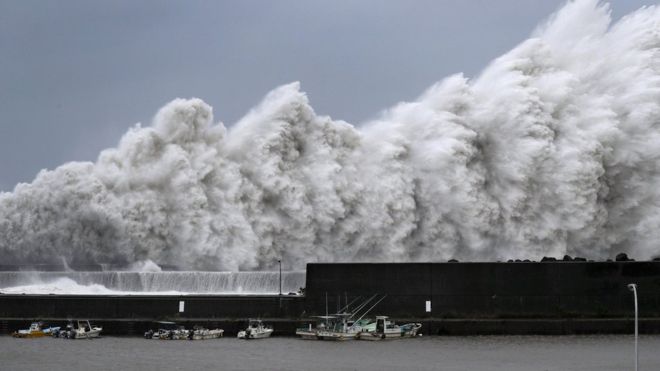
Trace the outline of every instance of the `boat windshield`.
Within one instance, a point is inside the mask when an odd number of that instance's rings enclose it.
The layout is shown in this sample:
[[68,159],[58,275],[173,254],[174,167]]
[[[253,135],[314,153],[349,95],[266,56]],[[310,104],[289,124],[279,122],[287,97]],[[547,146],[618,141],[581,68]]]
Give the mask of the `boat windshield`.
[[373,321],[370,319],[362,319],[357,321],[352,325],[357,326],[365,326],[371,323]]

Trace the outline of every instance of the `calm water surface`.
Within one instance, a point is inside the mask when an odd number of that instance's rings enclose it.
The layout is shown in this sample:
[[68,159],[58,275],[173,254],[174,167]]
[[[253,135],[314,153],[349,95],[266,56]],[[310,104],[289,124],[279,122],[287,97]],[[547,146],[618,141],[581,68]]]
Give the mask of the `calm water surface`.
[[[545,371],[572,370],[632,370],[634,353],[633,336],[559,336],[555,337],[525,336],[427,337],[379,342],[352,341],[339,343],[333,342],[307,341],[286,337],[247,341],[230,338],[201,341],[170,341],[146,340],[136,337],[107,337],[92,340],[36,339],[14,339],[9,336],[0,336],[0,370],[199,370],[204,369],[227,370],[502,370],[510,371],[535,370]],[[640,370],[660,370],[660,336],[641,336],[640,341]]]

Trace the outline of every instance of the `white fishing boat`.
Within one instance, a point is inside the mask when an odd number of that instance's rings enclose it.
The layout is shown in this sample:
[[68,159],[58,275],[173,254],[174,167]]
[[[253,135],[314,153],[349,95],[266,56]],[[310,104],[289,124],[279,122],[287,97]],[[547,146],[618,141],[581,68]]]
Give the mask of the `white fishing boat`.
[[70,339],[90,339],[99,337],[103,327],[96,326],[92,326],[88,320],[78,320],[69,322],[65,329],[59,332],[59,337]]
[[224,329],[209,329],[202,327],[195,326],[193,330],[189,330],[188,339],[193,340],[202,340],[215,339],[223,337],[224,333]]
[[48,326],[42,322],[33,322],[28,329],[23,330],[19,330],[13,333],[12,332],[12,336],[18,338],[33,338],[40,337],[51,336],[55,333],[59,332],[60,327],[52,327]]
[[415,337],[422,326],[420,323],[410,323],[403,325],[397,325],[393,322],[388,320],[388,316],[377,316],[375,322],[368,325],[364,326],[358,336],[358,339],[363,340],[372,340],[395,339],[410,337]]
[[316,324],[308,323],[305,327],[297,328],[296,331],[296,335],[306,340],[315,340],[319,339],[317,335],[321,331],[325,330],[328,324],[337,318],[333,316],[317,316],[312,318],[317,318]]
[[250,319],[248,322],[248,326],[245,330],[239,331],[237,337],[240,339],[260,339],[270,337],[274,330],[271,326],[267,326],[263,324],[261,320]]
[[327,322],[326,326],[318,329],[316,336],[320,340],[328,340],[343,341],[356,339],[361,330],[361,327],[356,325],[352,322],[349,323],[349,319],[353,316],[349,313],[340,313],[334,315],[334,320]]

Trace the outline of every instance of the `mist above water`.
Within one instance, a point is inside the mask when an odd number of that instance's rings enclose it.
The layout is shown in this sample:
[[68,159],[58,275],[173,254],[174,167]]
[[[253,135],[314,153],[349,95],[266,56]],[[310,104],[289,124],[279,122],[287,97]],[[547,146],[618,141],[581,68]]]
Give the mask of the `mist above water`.
[[0,193],[0,255],[6,263],[31,263],[60,261],[128,264],[147,260],[194,269],[250,270],[275,268],[281,257],[288,268],[300,269],[312,261],[389,261],[490,260],[570,255],[602,259],[621,251],[641,260],[656,255],[660,232],[660,12],[657,7],[643,8],[612,24],[608,5],[592,0],[570,1],[525,41],[486,67],[479,77],[470,80],[458,73],[433,85],[415,101],[401,103],[383,112],[378,120],[359,126],[317,115],[297,82],[274,89],[247,115],[229,129],[213,120],[212,108],[199,99],[176,99],[161,109],[149,127],[135,126],[122,137],[117,147],[103,151],[96,162],[72,162],[39,174],[31,184],[18,184],[12,193]]

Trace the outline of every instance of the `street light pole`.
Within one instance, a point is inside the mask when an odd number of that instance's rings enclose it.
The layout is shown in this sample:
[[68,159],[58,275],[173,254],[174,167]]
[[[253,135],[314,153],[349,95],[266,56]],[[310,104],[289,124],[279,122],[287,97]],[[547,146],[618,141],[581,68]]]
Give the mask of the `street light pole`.
[[628,289],[632,291],[634,296],[635,319],[635,371],[639,370],[638,369],[638,304],[637,293],[636,288],[637,288],[636,284],[632,283],[628,285]]
[[281,264],[281,260],[282,259],[278,260],[279,268],[279,294],[281,297],[282,293],[282,273]]

